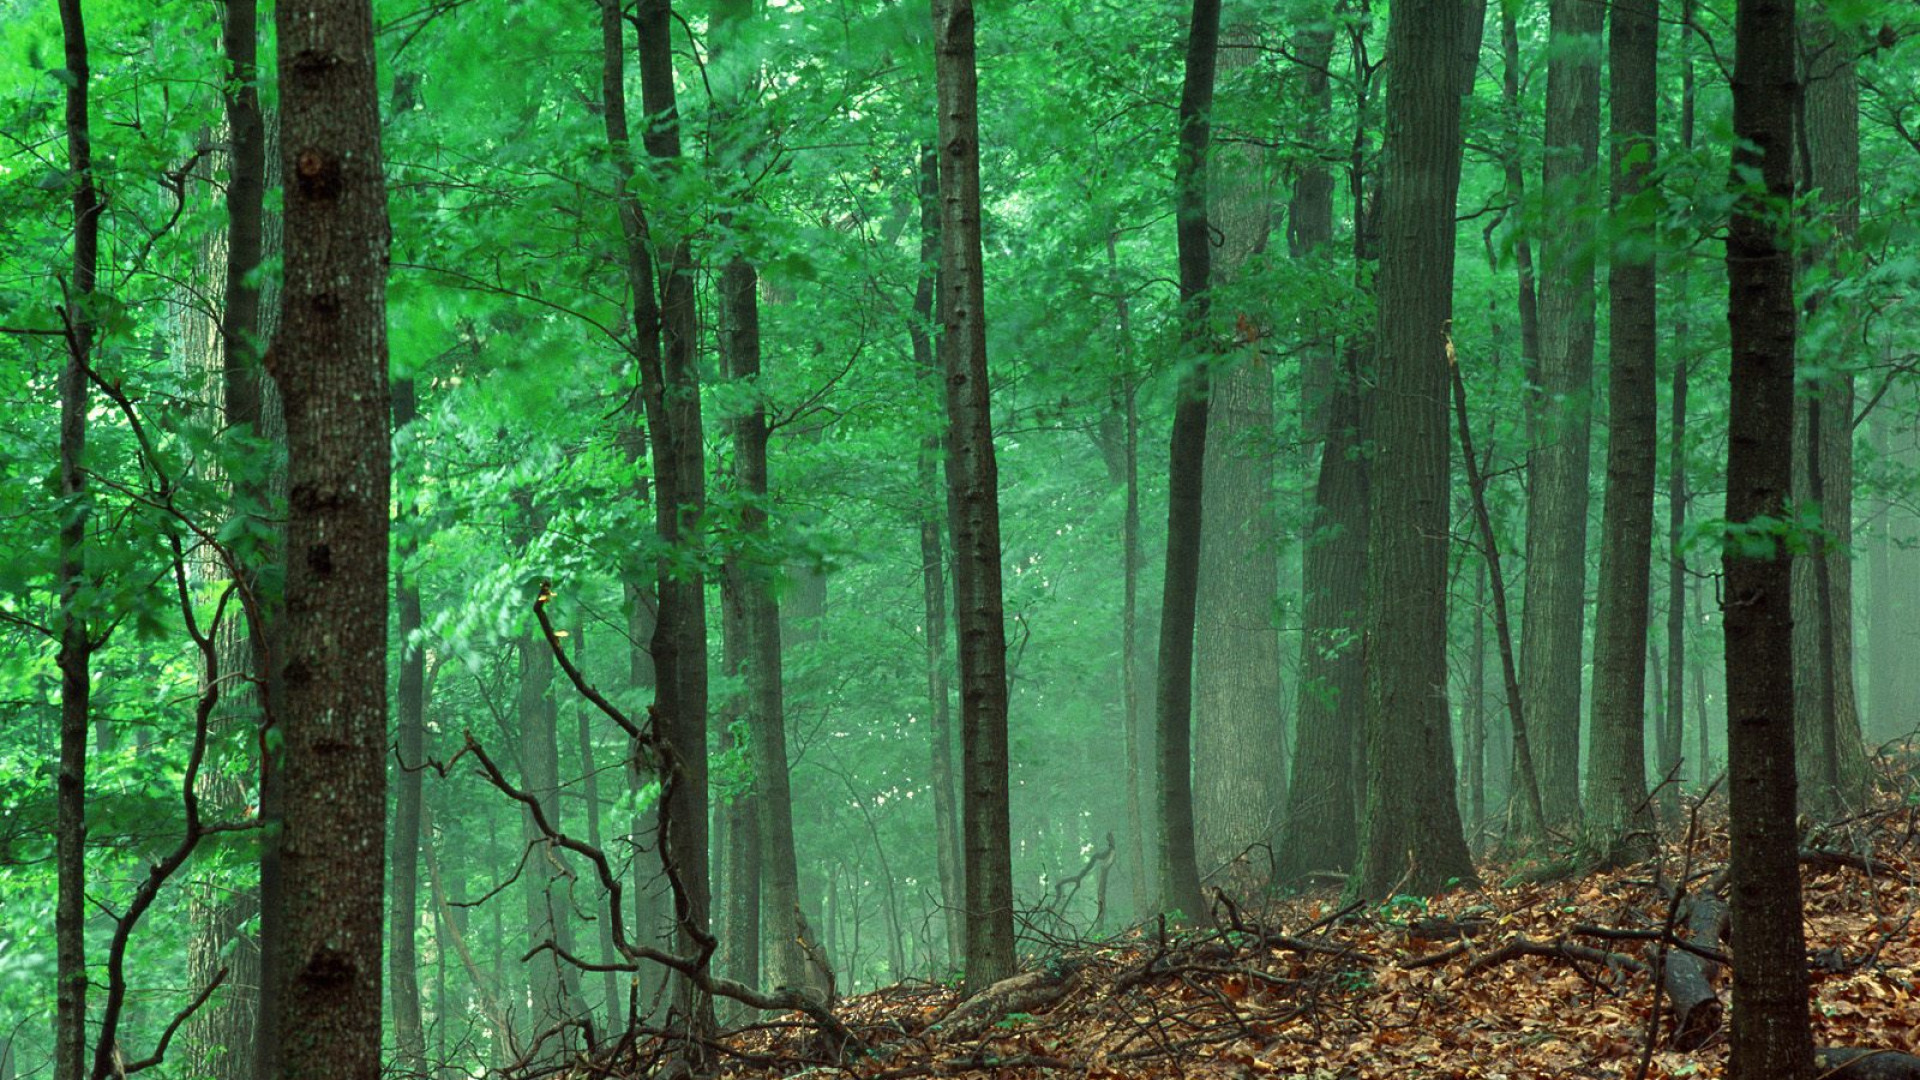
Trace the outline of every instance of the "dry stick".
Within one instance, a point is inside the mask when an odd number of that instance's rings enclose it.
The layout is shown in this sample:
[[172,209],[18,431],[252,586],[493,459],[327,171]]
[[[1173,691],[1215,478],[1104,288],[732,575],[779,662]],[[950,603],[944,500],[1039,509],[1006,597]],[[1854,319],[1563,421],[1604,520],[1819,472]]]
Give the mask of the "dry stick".
[[709,967],[718,939],[686,917],[692,906],[678,867],[666,844],[668,799],[681,767],[670,746],[653,731],[641,728],[588,683],[576,665],[568,658],[545,609],[554,594],[544,581],[533,610],[555,660],[578,691],[641,745],[660,757],[665,786],[661,796],[661,862],[672,892],[678,917],[698,946],[698,954],[688,957],[628,941],[623,923],[623,885],[601,849],[563,833],[550,822],[535,797],[514,787],[487,755],[483,747],[468,734],[462,754],[473,753],[492,785],[526,807],[543,837],[589,860],[607,894],[608,917],[615,947],[628,960],[618,965],[596,965],[572,956],[550,939],[535,946],[528,956],[546,949],[572,965],[587,971],[635,971],[642,960],[662,964],[689,978],[701,991],[768,1011],[799,1011],[811,1019],[840,1046],[865,1046],[831,1010],[800,990],[783,987],[769,993],[711,973]]
[[1475,514],[1482,537],[1481,551],[1488,565],[1503,678],[1513,736],[1516,766],[1522,777],[1524,793],[1535,823],[1544,829],[1546,821],[1526,728],[1515,664],[1503,572],[1485,497],[1486,482],[1474,454],[1463,375],[1455,354],[1449,321],[1445,331],[1447,352],[1460,440]]
[[[1683,846],[1682,872],[1670,898],[1660,937],[1656,946],[1654,971],[1651,980],[1654,987],[1654,1002],[1651,1008],[1634,1080],[1645,1080],[1650,1066],[1653,1047],[1657,1039],[1660,1021],[1659,996],[1663,988],[1668,968],[1669,944],[1676,943],[1675,931],[1681,906],[1687,894],[1687,884],[1691,877],[1692,861],[1700,811],[1718,783],[1717,777],[1713,785],[1695,802],[1689,814],[1689,822]],[[1676,1032],[1681,1019],[1676,1012]]]

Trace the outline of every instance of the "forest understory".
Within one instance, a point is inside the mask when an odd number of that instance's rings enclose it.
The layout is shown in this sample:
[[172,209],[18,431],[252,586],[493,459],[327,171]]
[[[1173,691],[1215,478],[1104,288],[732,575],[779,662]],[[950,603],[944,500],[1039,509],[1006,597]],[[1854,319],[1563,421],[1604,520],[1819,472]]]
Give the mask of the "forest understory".
[[[1428,900],[1401,895],[1379,904],[1343,903],[1337,881],[1256,907],[1212,886],[1212,926],[1185,932],[1155,921],[1099,943],[1063,943],[1016,976],[965,1004],[951,987],[903,983],[845,1000],[837,1013],[860,1043],[837,1049],[798,1014],[738,1028],[714,1046],[718,1075],[729,1077],[833,1076],[874,1080],[920,1077],[1218,1077],[1323,1080],[1422,1076],[1499,1080],[1540,1077],[1717,1077],[1725,1074],[1729,977],[1723,967],[1728,846],[1725,798],[1717,794],[1703,804],[1689,795],[1661,808],[1666,841],[1653,859],[1623,868],[1574,875],[1572,856],[1494,854],[1477,865],[1483,883]],[[1880,1080],[1920,1077],[1920,811],[1920,775],[1884,760],[1876,806],[1833,822],[1802,821],[1802,868],[1814,1029],[1823,1077]],[[661,1046],[628,1043],[567,1075],[612,1079],[653,1074],[664,1058]]]

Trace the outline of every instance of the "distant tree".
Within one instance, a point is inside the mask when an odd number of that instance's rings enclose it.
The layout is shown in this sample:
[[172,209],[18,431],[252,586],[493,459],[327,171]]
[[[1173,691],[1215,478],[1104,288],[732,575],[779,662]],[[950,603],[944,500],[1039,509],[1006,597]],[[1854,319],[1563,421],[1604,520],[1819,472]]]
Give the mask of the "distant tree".
[[1195,621],[1203,516],[1203,489],[1211,374],[1209,368],[1211,257],[1207,173],[1221,5],[1218,0],[1194,0],[1188,32],[1176,164],[1176,239],[1178,248],[1179,286],[1187,343],[1197,354],[1178,385],[1169,453],[1167,548],[1159,640],[1157,698],[1161,808],[1161,906],[1197,921],[1206,911],[1197,869],[1192,788],[1191,718]]
[[371,8],[364,0],[293,0],[277,7],[286,243],[282,323],[266,362],[284,398],[288,447],[286,618],[281,715],[284,749],[284,831],[280,846],[283,898],[263,911],[263,938],[277,940],[285,965],[277,974],[280,1011],[264,1039],[277,1045],[278,1077],[373,1080],[381,1074],[381,988],[385,834],[386,662],[388,598],[389,428],[385,306],[388,233]]
[[1627,863],[1652,849],[1651,816],[1645,781],[1645,714],[1654,492],[1657,448],[1655,425],[1657,347],[1653,215],[1645,196],[1653,170],[1656,112],[1657,8],[1646,0],[1615,0],[1610,5],[1611,144],[1613,245],[1609,263],[1610,326],[1609,427],[1594,654],[1594,690],[1589,737],[1586,829],[1596,857],[1604,863]]
[[1461,167],[1460,97],[1471,84],[1464,76],[1458,50],[1467,31],[1466,4],[1448,0],[1392,9],[1387,44],[1388,80],[1381,188],[1378,341],[1373,400],[1374,478],[1369,522],[1365,630],[1366,801],[1357,871],[1349,886],[1356,895],[1377,899],[1397,886],[1423,895],[1475,878],[1456,803],[1455,767],[1447,702],[1447,550],[1450,531],[1447,327],[1451,319],[1455,207]]
[[1007,726],[1008,712],[997,471],[992,433],[985,330],[974,7],[971,0],[935,0],[932,11],[937,84],[941,254],[940,269],[942,334],[938,349],[946,387],[946,474],[953,559],[962,716],[964,871],[967,919],[965,989],[972,994],[1015,972],[1009,812]]
[[1728,461],[1723,616],[1728,709],[1731,947],[1734,956],[1730,1080],[1807,1080],[1814,1075],[1798,857],[1794,725],[1794,677],[1789,540],[1781,526],[1790,496],[1797,317],[1794,258],[1784,210],[1792,200],[1796,33],[1793,0],[1739,0],[1736,7],[1732,184],[1736,197],[1726,245],[1731,363]]

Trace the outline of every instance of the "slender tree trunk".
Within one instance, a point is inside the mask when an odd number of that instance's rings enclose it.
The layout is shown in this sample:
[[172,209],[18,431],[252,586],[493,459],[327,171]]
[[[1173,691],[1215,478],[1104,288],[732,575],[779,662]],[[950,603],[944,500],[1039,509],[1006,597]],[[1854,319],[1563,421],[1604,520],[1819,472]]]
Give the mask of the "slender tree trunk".
[[[1783,536],[1762,534],[1764,554],[1732,539],[1722,553],[1730,774],[1731,891],[1734,1010],[1730,1038],[1730,1080],[1810,1080],[1813,1071],[1795,812],[1794,680],[1790,560]],[[1795,14],[1792,0],[1738,0],[1735,27],[1733,190],[1738,194],[1726,243],[1732,364],[1726,516],[1731,530],[1766,528],[1755,520],[1780,515],[1790,496],[1796,326],[1793,253],[1782,221],[1794,191],[1791,163],[1795,96]]]
[[1200,890],[1195,847],[1191,767],[1191,717],[1195,616],[1203,516],[1204,460],[1209,416],[1211,331],[1210,302],[1212,236],[1208,218],[1208,159],[1220,13],[1220,0],[1194,0],[1187,43],[1176,170],[1179,283],[1192,366],[1181,378],[1174,415],[1169,460],[1168,526],[1156,693],[1161,813],[1161,910],[1181,912],[1188,921],[1201,921],[1207,909]]
[[[634,329],[631,348],[637,363],[655,478],[652,494],[660,543],[670,553],[694,541],[687,534],[705,506],[705,484],[698,381],[694,360],[696,332],[690,248],[686,240],[657,234],[629,187],[634,174],[624,79],[624,22],[620,3],[602,0],[602,114],[613,161]],[[707,732],[706,631],[703,576],[665,555],[657,563],[657,601],[649,642],[657,729],[674,757],[670,793],[661,809],[670,826],[662,838],[661,853],[685,885],[686,907],[676,911],[678,949],[691,955],[707,925],[709,905],[706,736]],[[649,156],[667,170],[678,166],[680,143],[670,44],[673,21],[668,0],[642,0],[635,14],[644,114],[650,119],[642,137]],[[696,1039],[712,1028],[712,1001],[681,979],[681,1012]],[[643,888],[640,926],[649,925]]]
[[1014,973],[1007,735],[1008,697],[1001,576],[997,470],[993,443],[985,329],[974,6],[971,0],[935,0],[932,12],[937,81],[941,250],[939,311],[943,329],[938,350],[946,384],[946,469],[961,683],[964,808],[964,878],[966,893],[966,991],[973,994]]
[[[931,428],[922,440],[916,467],[923,503],[919,524],[925,640],[925,659],[930,711],[930,759],[936,831],[936,854],[950,966],[958,968],[965,953],[965,898],[960,817],[955,793],[952,721],[947,642],[946,556],[941,527],[943,498],[939,478],[941,443],[938,431]],[[910,335],[917,368],[928,385],[936,384],[940,376],[931,333],[936,324],[935,306],[940,255],[940,197],[937,153],[931,145],[922,148],[919,162],[920,258]],[[938,393],[930,391],[929,407],[939,408]]]
[[[418,554],[413,529],[403,529],[396,553],[395,582],[398,621],[395,630],[402,649],[397,688],[398,742],[395,781],[397,795],[393,822],[389,966],[398,1067],[413,1078],[426,1076],[425,1043],[416,940],[419,908],[418,872],[423,800],[425,681],[425,641],[415,640],[423,625],[422,597],[416,571],[407,562]],[[418,417],[415,381],[411,378],[394,381],[392,423],[397,441],[413,437],[407,429]],[[402,504],[398,515],[403,523],[413,517],[411,507]]]
[[66,72],[65,119],[74,234],[70,280],[65,281],[61,314],[66,327],[67,356],[59,379],[60,417],[59,462],[59,644],[57,662],[61,677],[60,742],[56,790],[56,896],[55,919],[56,983],[55,1080],[79,1080],[83,1075],[86,1039],[85,898],[86,779],[93,642],[85,614],[86,554],[89,507],[85,469],[89,370],[94,334],[92,307],[97,274],[100,203],[93,170],[89,110],[89,48],[80,0],[60,0]]
[[[1285,803],[1287,772],[1280,676],[1280,637],[1275,624],[1279,584],[1272,434],[1275,424],[1273,371],[1251,317],[1243,313],[1235,321],[1243,327],[1235,353],[1212,388],[1202,484],[1204,496],[1197,591],[1192,725],[1196,856],[1209,871],[1226,863],[1250,847],[1271,841]],[[1208,217],[1222,236],[1213,276],[1226,283],[1267,246],[1271,197],[1264,152],[1249,142],[1212,156]],[[1228,30],[1218,50],[1217,69],[1228,79],[1258,63],[1258,35],[1251,25]]]
[[[1672,775],[1684,757],[1685,681],[1689,651],[1687,641],[1687,561],[1685,551],[1685,528],[1691,497],[1688,469],[1688,403],[1692,358],[1684,348],[1675,354],[1672,376],[1667,539],[1668,549],[1666,691],[1672,722],[1671,748],[1663,746],[1660,761],[1662,775]],[[1695,77],[1691,49],[1681,48],[1681,88],[1679,130],[1682,153],[1692,153],[1695,130]],[[1686,314],[1690,291],[1690,277],[1683,259],[1677,277],[1676,291],[1680,297],[1673,338],[1679,343],[1691,341],[1691,326]],[[1700,757],[1690,770],[1700,784],[1707,782],[1706,736],[1709,726],[1705,712],[1695,709],[1695,721],[1700,731]],[[1695,0],[1682,0],[1682,25],[1691,26]]]
[[[1593,211],[1598,149],[1600,37],[1606,5],[1584,0],[1551,0],[1543,194],[1557,210],[1542,244],[1543,273],[1539,293],[1540,358],[1535,430],[1528,461],[1529,506],[1521,673],[1528,728],[1537,742],[1541,786],[1550,827],[1574,822],[1579,816],[1582,655],[1585,622],[1592,372],[1594,341]],[[1522,832],[1536,832],[1542,823],[1522,822]]]
[[1367,793],[1358,867],[1349,887],[1356,896],[1378,898],[1397,887],[1424,894],[1476,879],[1457,810],[1454,756],[1447,700],[1446,620],[1449,507],[1448,371],[1445,334],[1451,315],[1455,207],[1461,163],[1460,97],[1471,86],[1459,58],[1467,6],[1451,0],[1392,10],[1387,43],[1389,74],[1383,159],[1376,385],[1372,423],[1377,477],[1370,508],[1365,627],[1365,728],[1367,744]]
[[1594,694],[1589,736],[1587,836],[1592,855],[1602,864],[1625,865],[1651,851],[1654,839],[1645,778],[1645,715],[1654,493],[1656,465],[1657,349],[1654,215],[1641,196],[1651,183],[1656,133],[1657,0],[1612,0],[1609,48],[1613,241],[1609,264],[1610,328],[1609,427],[1594,654]]
[[385,840],[386,655],[388,598],[389,410],[384,301],[388,236],[371,9],[363,0],[284,0],[277,9],[286,237],[282,324],[267,362],[285,400],[289,462],[284,689],[284,830],[281,847],[284,901],[264,910],[263,938],[280,941],[286,966],[277,975],[281,1006],[275,1027],[263,1037],[279,1046],[279,1075],[292,1080],[327,1076],[373,1080],[380,1075],[382,922]]

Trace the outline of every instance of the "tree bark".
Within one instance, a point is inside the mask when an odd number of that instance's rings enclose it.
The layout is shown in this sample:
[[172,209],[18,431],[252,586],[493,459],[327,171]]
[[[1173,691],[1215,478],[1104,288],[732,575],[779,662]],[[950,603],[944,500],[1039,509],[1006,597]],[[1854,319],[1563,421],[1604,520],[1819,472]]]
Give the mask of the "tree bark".
[[1540,364],[1533,439],[1528,461],[1527,553],[1521,667],[1527,725],[1539,748],[1540,779],[1548,822],[1522,822],[1523,833],[1574,822],[1579,816],[1580,744],[1583,630],[1585,622],[1592,372],[1595,333],[1592,206],[1597,178],[1600,40],[1605,5],[1585,0],[1551,0],[1543,194],[1556,215],[1542,242],[1543,271],[1539,289]]
[[[708,861],[707,672],[704,575],[670,555],[697,541],[691,534],[705,507],[705,480],[699,388],[695,358],[697,332],[690,244],[685,238],[657,233],[628,187],[634,174],[624,83],[624,25],[620,3],[602,0],[602,114],[613,159],[634,330],[630,347],[637,363],[655,480],[651,494],[663,556],[655,563],[657,602],[649,644],[655,688],[654,721],[682,771],[673,780],[665,814],[671,826],[661,848],[686,886],[686,909],[675,912],[679,950],[690,955],[706,930],[711,903]],[[643,110],[649,121],[641,137],[649,156],[667,170],[678,166],[681,151],[671,49],[672,14],[669,0],[641,0],[635,15]],[[712,1001],[689,980],[680,979],[681,1012],[696,1040],[712,1028]]]
[[[1795,502],[1816,506],[1822,532],[1812,540],[1812,553],[1794,560],[1796,731],[1802,804],[1816,813],[1833,814],[1863,805],[1872,779],[1861,737],[1853,652],[1852,547],[1854,381],[1844,345],[1811,358],[1826,373],[1798,402],[1796,416]],[[1805,68],[1799,134],[1803,184],[1810,193],[1818,192],[1818,212],[1831,232],[1824,243],[1807,246],[1808,262],[1822,261],[1843,276],[1859,223],[1859,89],[1849,34],[1820,13],[1802,23],[1801,51]],[[1824,288],[1806,297],[1805,314],[1812,342],[1854,343],[1858,321],[1844,304],[1831,303]]]
[[[1192,733],[1197,858],[1209,871],[1272,839],[1284,807],[1287,775],[1279,634],[1275,624],[1279,585],[1273,443],[1275,416],[1273,373],[1252,316],[1243,314],[1235,320],[1244,326],[1232,360],[1213,387],[1201,485],[1204,495],[1197,590]],[[1271,197],[1264,152],[1250,142],[1215,155],[1209,167],[1209,217],[1222,237],[1213,275],[1224,283],[1267,247]],[[1229,78],[1258,64],[1259,39],[1252,25],[1229,29],[1218,49],[1217,70]]]
[[59,610],[60,732],[56,795],[56,881],[55,934],[56,969],[55,1080],[79,1080],[83,1076],[86,1041],[85,885],[86,777],[90,720],[92,637],[84,610],[88,580],[85,557],[90,514],[85,467],[88,402],[88,375],[94,336],[93,306],[97,274],[101,204],[93,173],[89,108],[89,46],[80,0],[60,0],[66,78],[65,121],[74,236],[70,281],[65,282],[61,314],[66,327],[66,357],[59,379]]
[[[1364,606],[1371,461],[1364,452],[1367,409],[1362,368],[1373,341],[1364,328],[1340,344],[1319,429],[1323,437],[1313,497],[1315,515],[1302,548],[1303,631],[1293,773],[1288,792],[1286,842],[1278,854],[1278,876],[1285,882],[1316,870],[1346,870],[1353,865],[1358,843],[1362,733],[1352,719],[1364,696],[1360,637]],[[1355,78],[1355,128],[1348,178],[1354,209],[1353,249],[1356,288],[1370,288],[1377,254],[1373,226],[1377,195],[1369,199],[1365,170],[1370,84],[1366,78]],[[1294,237],[1332,236],[1332,199],[1304,198],[1311,190],[1297,190],[1291,226]],[[1318,79],[1331,63],[1332,35],[1308,37],[1300,61]],[[1323,88],[1318,100],[1320,111],[1331,110],[1331,94]]]
[[1367,792],[1358,867],[1349,887],[1356,896],[1378,899],[1396,887],[1426,895],[1475,878],[1455,799],[1455,767],[1447,702],[1446,618],[1449,518],[1448,368],[1445,335],[1451,315],[1455,204],[1461,168],[1460,98],[1471,82],[1463,78],[1458,50],[1466,28],[1464,3],[1445,0],[1391,11],[1387,45],[1389,75],[1383,155],[1378,348],[1372,426],[1376,477],[1370,508],[1364,649]]
[[1008,700],[1001,573],[997,470],[993,443],[985,329],[974,6],[971,0],[935,0],[932,13],[936,67],[941,214],[940,313],[943,331],[938,350],[946,385],[946,468],[961,682],[964,807],[964,870],[967,918],[965,992],[973,994],[1014,973],[1007,735]]
[[[930,766],[936,834],[936,853],[949,964],[957,970],[965,953],[965,900],[960,815],[955,794],[952,721],[947,642],[946,552],[941,528],[943,500],[939,478],[941,443],[939,432],[931,428],[922,440],[916,468],[923,502],[919,523],[926,667],[930,720]],[[909,329],[917,370],[931,387],[941,378],[931,333],[936,324],[940,246],[940,196],[937,151],[926,145],[920,152],[918,194],[921,239],[920,266]],[[929,407],[939,408],[938,393],[930,391]]]
[[1654,838],[1645,778],[1645,715],[1656,450],[1657,348],[1654,217],[1642,194],[1650,187],[1655,150],[1657,94],[1657,4],[1651,0],[1615,0],[1610,4],[1611,196],[1609,427],[1594,654],[1594,696],[1590,721],[1586,827],[1589,852],[1602,865],[1625,865],[1652,851]]
[[[396,518],[404,527],[396,547],[395,580],[397,623],[394,631],[402,649],[397,687],[398,739],[395,780],[397,791],[393,825],[390,912],[389,973],[398,1067],[412,1077],[426,1077],[427,1065],[416,940],[419,908],[419,856],[423,803],[425,680],[425,640],[415,640],[423,626],[422,597],[416,571],[407,564],[418,552],[412,508],[402,503]],[[406,429],[418,418],[415,380],[408,378],[393,382],[392,426],[397,441],[413,437]]]
[[1782,514],[1790,496],[1796,320],[1792,242],[1780,223],[1793,196],[1792,153],[1795,94],[1795,14],[1792,0],[1738,0],[1735,21],[1736,57],[1732,83],[1735,145],[1730,183],[1737,196],[1727,240],[1731,372],[1726,514],[1731,535],[1723,552],[1725,653],[1728,710],[1731,915],[1734,999],[1729,1072],[1731,1080],[1809,1080],[1814,1074],[1807,1000],[1807,977],[1798,865],[1790,560],[1783,535],[1754,520]]
[[1197,922],[1206,912],[1197,870],[1192,795],[1191,714],[1195,620],[1203,515],[1204,464],[1210,397],[1210,336],[1211,237],[1208,216],[1208,156],[1221,6],[1218,0],[1194,0],[1187,43],[1176,166],[1176,226],[1180,296],[1192,366],[1181,378],[1173,420],[1169,459],[1167,548],[1160,629],[1156,694],[1161,814],[1161,908]]
[[384,292],[388,239],[371,9],[363,0],[284,2],[277,9],[286,245],[282,323],[266,363],[285,398],[289,483],[284,683],[284,827],[280,855],[285,900],[263,911],[263,938],[280,940],[286,965],[277,975],[281,1009],[265,1039],[279,1046],[279,1076],[292,1080],[332,1076],[374,1080],[380,1075],[382,923],[385,842],[386,642],[388,599],[389,425]]

